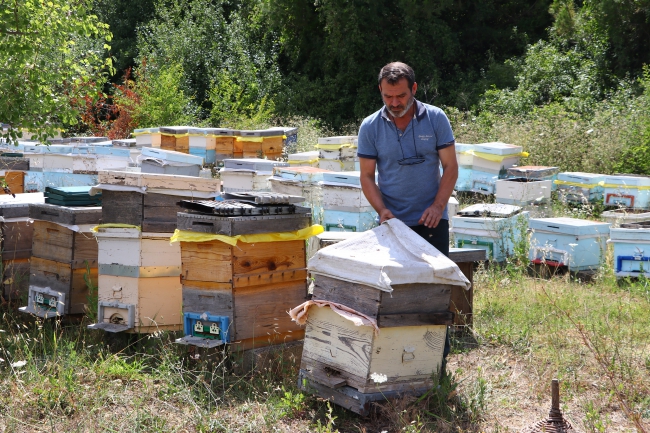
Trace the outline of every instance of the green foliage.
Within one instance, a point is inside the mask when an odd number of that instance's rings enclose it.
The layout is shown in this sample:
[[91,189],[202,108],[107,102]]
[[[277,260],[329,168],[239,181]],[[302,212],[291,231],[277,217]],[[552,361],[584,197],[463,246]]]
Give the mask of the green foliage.
[[23,129],[35,134],[41,140],[56,134],[59,129],[77,123],[81,106],[78,100],[89,93],[94,93],[104,79],[103,72],[110,70],[111,60],[103,58],[112,37],[106,25],[100,22],[96,16],[91,14],[92,0],[24,0],[12,2],[0,1],[0,87],[3,95],[0,101],[0,119],[12,126],[8,134],[13,139],[21,137]]
[[126,100],[126,95],[118,91],[115,97],[117,103],[126,105],[131,104],[133,108],[132,114],[135,124],[141,127],[153,127],[167,125],[190,125],[196,122],[196,108],[191,96],[187,95],[183,87],[183,69],[178,63],[167,63],[164,68],[160,68],[151,63],[143,65],[135,71],[135,83],[129,83],[137,97],[136,101]]

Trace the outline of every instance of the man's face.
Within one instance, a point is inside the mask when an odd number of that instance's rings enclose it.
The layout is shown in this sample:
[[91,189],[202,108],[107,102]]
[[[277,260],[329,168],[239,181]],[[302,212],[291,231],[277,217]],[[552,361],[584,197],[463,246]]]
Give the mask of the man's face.
[[401,118],[409,111],[414,101],[414,97],[417,87],[417,83],[414,83],[412,88],[410,89],[406,78],[402,78],[396,84],[390,84],[387,80],[383,79],[379,87],[384,104],[391,115],[396,118]]

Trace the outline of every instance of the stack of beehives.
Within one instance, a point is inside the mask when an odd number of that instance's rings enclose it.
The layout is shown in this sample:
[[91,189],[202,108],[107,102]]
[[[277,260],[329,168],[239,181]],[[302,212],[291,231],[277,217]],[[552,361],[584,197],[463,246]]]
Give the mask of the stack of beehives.
[[358,161],[357,154],[357,147],[356,142],[357,136],[338,136],[334,137],[322,137],[318,139],[318,143],[316,147],[319,152],[319,156],[318,167],[324,169],[332,171],[353,171],[357,169],[356,162]]
[[[180,241],[182,264],[183,310],[186,336],[179,343],[208,347],[230,342],[237,349],[243,350],[300,339],[304,332],[286,316],[287,306],[302,302],[307,295],[305,241],[309,236],[319,233],[311,225],[310,209],[297,207],[287,201],[303,199],[299,197],[293,199],[277,194],[262,195],[250,194],[251,201],[234,201],[185,203],[193,212],[178,213],[178,231],[172,240]],[[255,202],[255,197],[264,197],[265,204]]]
[[264,130],[243,130],[235,131],[236,138],[235,139],[234,149],[235,155],[240,154],[244,158],[262,158],[266,157],[270,160],[276,160],[281,158],[283,150],[284,138],[284,131],[276,129],[268,129]]
[[273,175],[273,169],[276,167],[286,167],[289,163],[257,158],[247,158],[243,159],[225,159],[223,168],[219,171],[222,183],[224,192],[264,191],[270,191],[270,184],[268,179]]
[[371,229],[376,226],[377,215],[365,196],[361,188],[359,172],[329,172],[323,174],[323,181],[319,183],[320,188],[319,193],[318,207],[315,211],[327,231],[363,231]]
[[305,197],[305,200],[302,205],[313,208],[318,202],[318,182],[323,181],[323,175],[330,171],[310,166],[293,166],[288,167],[274,167],[273,171],[274,177],[268,178],[273,192]]
[[14,197],[7,195],[0,196],[0,230],[2,234],[1,244],[2,256],[2,270],[3,292],[5,299],[18,299],[28,292],[30,259],[32,252],[33,222],[29,217],[29,203],[44,204],[44,193],[26,193],[18,194]]
[[299,323],[306,323],[305,337],[299,383],[303,389],[316,393],[356,412],[366,413],[368,401],[406,392],[423,393],[435,382],[435,374],[440,371],[445,343],[446,325],[453,323],[449,307],[452,286],[460,286],[468,290],[470,284],[458,267],[400,221],[393,219],[377,228],[318,251],[309,261],[309,271],[316,277],[312,300],[292,309],[291,316]]
[[97,245],[91,231],[92,227],[100,223],[102,215],[102,208],[97,206],[81,207],[63,206],[51,204],[30,204],[30,217],[34,220],[33,229],[32,256],[30,262],[30,276],[28,305],[19,309],[45,318],[70,314],[80,314],[86,311],[89,291],[88,286],[97,284]]
[[178,204],[183,198],[188,200],[213,198],[218,195],[219,184],[217,180],[186,176],[122,172],[101,172],[99,176],[104,205],[102,218],[103,224],[95,229],[99,248],[98,321],[90,328],[116,332],[154,332],[158,330],[178,330],[182,328],[180,268],[181,264],[179,244],[170,245],[169,239],[176,228],[176,213],[182,209]]

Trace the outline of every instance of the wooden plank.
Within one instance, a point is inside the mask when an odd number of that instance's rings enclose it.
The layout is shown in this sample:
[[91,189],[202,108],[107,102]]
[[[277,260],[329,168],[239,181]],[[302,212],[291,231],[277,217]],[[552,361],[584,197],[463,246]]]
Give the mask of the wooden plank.
[[142,226],[143,214],[143,210],[144,194],[136,192],[102,190],[102,223],[116,223],[129,224],[138,226]]
[[301,330],[300,326],[293,322],[286,311],[306,301],[306,281],[296,281],[295,282],[258,286],[251,288],[234,288],[233,293],[235,334],[233,339],[240,340],[297,331]]
[[316,370],[309,373],[310,377],[317,382],[325,385],[331,388],[335,389],[347,385],[346,379],[337,376],[329,375],[327,373]]
[[381,292],[381,298],[379,310],[379,315],[386,314],[428,313],[447,311],[449,307],[450,294],[453,286],[449,285],[423,284],[407,284],[393,286],[393,293]]
[[140,266],[146,267],[151,266],[181,266],[181,258],[180,245],[177,241],[171,244],[168,237],[154,238],[146,237],[146,232],[141,240]]
[[99,183],[152,188],[186,190],[191,197],[191,191],[206,192],[215,192],[220,190],[220,181],[217,179],[188,176],[173,175],[146,173],[140,173],[117,171],[108,171],[100,170],[98,174]]
[[15,300],[20,299],[25,301],[29,291],[30,269],[30,259],[23,259],[2,261],[3,269],[2,282],[5,299],[10,300]]
[[[88,291],[84,277],[86,273],[86,269],[80,269],[72,270],[70,264],[63,263],[32,256],[30,271],[30,284],[41,287],[49,287],[53,290],[60,292],[65,293],[67,301],[64,312],[67,314],[79,314],[84,312],[87,301]],[[97,285],[97,268],[90,268],[90,278],[94,285]]]
[[175,221],[161,221],[153,219],[145,219],[142,223],[142,230],[148,232],[169,233],[173,233],[177,226]]
[[390,314],[378,315],[378,326],[382,328],[415,326],[438,325],[453,325],[453,312],[447,311],[446,312],[426,313]]
[[237,275],[233,276],[233,287],[237,288],[254,287],[252,286],[266,285],[299,281],[305,283],[308,273],[307,268],[300,269],[285,271],[280,271],[256,274],[244,275],[241,276]]
[[450,297],[449,310],[454,313],[454,326],[472,326],[473,320],[473,262],[458,263],[458,265],[461,271],[472,284],[469,290],[459,286],[452,286]]
[[152,220],[162,222],[171,222],[176,223],[177,213],[184,210],[177,204],[182,200],[191,200],[191,197],[169,196],[171,195],[149,193],[144,195],[144,204],[143,217],[145,220]]
[[476,249],[450,248],[449,254],[449,258],[457,264],[465,262],[474,262],[483,261],[487,260],[487,250]]
[[75,232],[73,238],[74,242],[73,247],[73,260],[78,261],[82,261],[97,262],[98,256],[98,243],[92,233],[86,232]]
[[305,243],[302,239],[293,241],[275,242],[261,242],[253,244],[240,242],[236,247],[232,249],[233,263],[233,273],[238,277],[246,275],[306,268]]
[[184,281],[182,293],[183,303],[183,313],[190,312],[201,313],[206,312],[211,315],[226,316],[230,317],[232,323],[233,313],[233,295],[231,286],[229,284],[217,283],[209,283],[197,281]]
[[22,250],[7,251],[3,251],[1,255],[3,261],[23,259],[27,259],[32,256],[32,252],[31,247],[30,249]]
[[2,248],[3,256],[6,252],[31,250],[33,238],[33,222],[25,221],[14,221],[6,222],[7,221],[1,223],[2,242]]
[[182,329],[183,322],[182,305],[182,286],[178,277],[159,277],[157,278],[140,278],[138,282],[139,294],[136,312],[136,324],[139,326],[168,326],[175,325],[178,330]]
[[38,220],[34,220],[33,227],[34,225],[32,252],[34,256],[50,260],[70,263],[73,259],[74,231],[70,229],[53,222]]
[[359,312],[369,316],[375,318],[379,312],[379,306],[381,298],[381,291],[373,287],[344,281],[321,275],[315,275],[315,279],[313,291],[313,300],[325,300],[345,305]]
[[[307,352],[303,349],[300,368],[309,374],[310,377],[319,377],[325,375],[333,376],[345,381],[347,385],[356,389],[365,389],[368,381],[368,377],[362,377],[342,368],[338,365],[333,365],[329,362],[312,358],[310,353]],[[308,331],[306,331],[305,345],[308,337]]]
[[211,241],[209,242],[181,242],[182,281],[190,280],[197,281],[228,283],[232,281],[232,247],[220,241]]
[[102,208],[98,206],[80,207],[68,207],[50,204],[30,204],[29,216],[36,220],[42,220],[54,222],[61,224],[71,225],[86,224],[100,224],[102,216]]
[[334,312],[328,307],[311,307],[305,330],[305,342],[303,352],[303,364],[306,358],[318,361],[338,371],[350,373],[352,377],[348,379],[348,384],[355,387],[363,386],[370,373],[369,371],[374,335],[374,328],[367,326],[356,326],[350,321],[345,319]]
[[283,333],[277,333],[241,340],[233,341],[229,346],[232,351],[237,352],[276,345],[284,344],[289,342],[296,341],[303,339],[305,331],[302,329],[294,331],[290,331]]
[[29,159],[22,157],[10,157],[0,156],[0,170],[12,170],[29,171]]

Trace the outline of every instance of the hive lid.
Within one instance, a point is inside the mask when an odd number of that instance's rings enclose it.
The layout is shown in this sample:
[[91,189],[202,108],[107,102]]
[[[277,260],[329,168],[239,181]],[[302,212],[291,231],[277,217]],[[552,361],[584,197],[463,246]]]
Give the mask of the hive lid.
[[322,137],[318,138],[318,144],[353,144],[354,140],[357,139],[357,136],[336,136],[332,137]]
[[580,172],[563,172],[558,174],[558,180],[566,182],[570,182],[588,184],[597,184],[605,179],[605,175],[601,174]]
[[309,161],[320,158],[319,157],[319,151],[315,150],[317,151],[312,151],[302,152],[291,154],[288,155],[288,160],[291,161]]
[[522,208],[518,206],[498,203],[491,203],[489,204],[474,204],[459,211],[458,215],[463,217],[506,218],[515,215],[521,212]]
[[529,221],[529,228],[536,230],[568,235],[580,235],[603,234],[608,234],[610,229],[610,223],[598,222],[572,218],[531,218]]
[[166,126],[162,127],[159,127],[159,129],[160,133],[165,134],[180,134],[180,135],[189,133],[188,132],[190,127],[188,126]]
[[604,181],[607,188],[607,184],[614,185],[618,185],[631,187],[638,186],[650,186],[650,177],[637,176],[631,175],[611,175],[606,176]]
[[492,154],[497,155],[513,155],[520,154],[523,150],[522,146],[518,146],[510,144],[499,142],[492,142],[488,143],[482,143],[474,145],[474,151],[476,152]]
[[365,285],[389,292],[393,290],[392,285],[421,283],[426,284],[444,284],[457,285],[469,289],[470,283],[454,262],[450,260],[398,219],[392,219],[371,230],[362,233],[355,237],[320,250],[309,260],[308,267],[310,272]]

